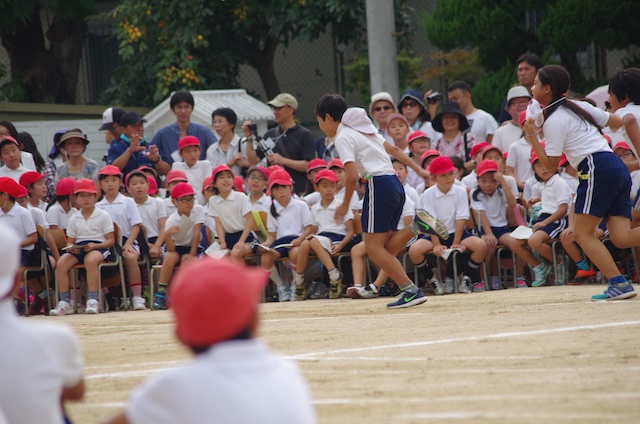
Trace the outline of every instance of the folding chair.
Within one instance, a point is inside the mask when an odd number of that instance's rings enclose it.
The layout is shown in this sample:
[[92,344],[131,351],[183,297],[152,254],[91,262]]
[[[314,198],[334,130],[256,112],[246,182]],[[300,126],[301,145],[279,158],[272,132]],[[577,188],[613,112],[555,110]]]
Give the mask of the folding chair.
[[[41,225],[37,225],[38,240],[33,248],[39,250],[41,258],[40,265],[38,266],[25,267],[23,271],[23,283],[25,310],[25,317],[29,316],[29,310],[30,306],[28,285],[27,282],[29,274],[38,273],[44,273],[45,281],[45,289],[48,290],[50,281],[48,258],[46,247],[47,247],[46,243],[44,239],[45,235],[44,229]],[[47,296],[47,303],[50,310],[51,307],[50,296]]]

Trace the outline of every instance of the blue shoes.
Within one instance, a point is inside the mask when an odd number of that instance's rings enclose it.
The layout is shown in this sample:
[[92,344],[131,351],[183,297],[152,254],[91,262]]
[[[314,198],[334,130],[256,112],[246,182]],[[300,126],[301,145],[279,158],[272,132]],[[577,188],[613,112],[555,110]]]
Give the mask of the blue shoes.
[[154,298],[153,309],[156,310],[166,310],[166,293],[154,293]]
[[421,304],[426,302],[427,298],[421,289],[418,289],[417,292],[412,293],[407,291],[402,291],[395,301],[386,305],[388,309],[394,309],[405,308]]
[[592,301],[607,301],[620,300],[632,298],[637,295],[631,283],[627,281],[623,283],[610,283],[605,291],[601,294],[595,295],[591,297]]

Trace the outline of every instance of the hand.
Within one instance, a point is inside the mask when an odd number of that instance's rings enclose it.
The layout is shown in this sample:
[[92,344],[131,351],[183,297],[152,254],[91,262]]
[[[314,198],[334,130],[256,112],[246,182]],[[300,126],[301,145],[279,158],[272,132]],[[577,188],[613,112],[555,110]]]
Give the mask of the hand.
[[218,241],[219,245],[222,250],[227,248],[226,242],[222,241]]
[[172,236],[178,233],[180,229],[179,228],[178,226],[173,226],[168,229],[167,228],[166,232],[165,232],[167,236]]
[[496,246],[498,242],[496,238],[493,234],[486,234],[481,237],[484,241],[485,241],[487,245],[491,247],[495,247]]
[[233,250],[238,251],[240,251],[244,249],[244,243],[237,242],[233,247]]
[[181,261],[182,264],[187,264],[191,262],[196,260],[198,258],[194,255],[188,254],[182,256]]
[[158,258],[161,257],[161,249],[158,247],[154,245],[152,245],[149,249],[149,253],[150,257],[154,258]]
[[429,171],[425,169],[420,169],[420,172],[417,174],[421,177],[426,180],[427,179],[431,179],[431,175]]
[[94,250],[94,245],[93,243],[89,243],[82,249],[87,253]]
[[438,245],[433,248],[433,254],[438,257],[441,256],[446,248],[444,245]]
[[[524,126],[524,131],[525,135],[531,134],[535,134],[536,132],[536,127],[533,118],[529,118],[525,121]],[[531,144],[529,137],[525,136],[525,140],[530,144]]]
[[125,244],[123,247],[123,253],[131,255],[137,254],[136,250],[135,250],[131,244],[127,243],[125,243]]
[[268,162],[272,165],[284,165],[284,162],[285,158],[281,155],[277,153],[273,153],[267,156]]
[[293,247],[295,247],[300,246],[302,242],[304,239],[301,240],[300,237],[295,239],[294,238],[291,243]]
[[560,237],[562,241],[567,241],[569,242],[574,240],[573,231],[573,227],[569,227],[564,230],[561,233]]
[[503,174],[499,171],[497,171],[494,173],[494,177],[496,180],[503,188],[506,187],[505,179]]
[[458,243],[452,243],[451,248],[454,249],[460,249],[460,251],[461,253],[465,251],[467,249],[464,246]]
[[146,147],[139,144],[142,137],[140,134],[132,134],[130,138],[130,142],[129,149],[131,153],[135,153],[146,150]]
[[155,145],[150,145],[149,148],[149,152],[147,156],[147,158],[153,162],[156,162],[160,160],[159,150],[157,146]]
[[343,202],[336,210],[334,217],[336,221],[340,223],[344,221],[345,216],[348,211],[349,205]]
[[249,120],[246,120],[242,125],[242,127],[243,135],[248,138],[252,136],[252,134],[249,128],[248,128],[251,123],[253,123]]
[[532,229],[534,232],[541,228],[545,226],[544,221],[536,223],[532,226]]
[[336,255],[341,252],[342,249],[343,248],[338,245],[340,244],[334,244],[333,246],[332,244],[331,255]]
[[233,156],[233,157],[231,161],[232,164],[238,164],[238,165],[245,159],[243,155],[239,152]]

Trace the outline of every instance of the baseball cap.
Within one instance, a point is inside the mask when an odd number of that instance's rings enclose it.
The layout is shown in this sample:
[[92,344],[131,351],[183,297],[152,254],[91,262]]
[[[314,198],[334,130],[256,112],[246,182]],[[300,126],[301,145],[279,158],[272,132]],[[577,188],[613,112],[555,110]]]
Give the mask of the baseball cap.
[[3,136],[1,137],[0,138],[0,147],[5,144],[9,143],[13,143],[17,146],[19,147],[19,143],[13,137],[9,136]]
[[202,189],[203,191],[205,190],[213,184],[213,177],[210,175],[204,178],[202,185]]
[[394,113],[398,111],[395,103],[391,95],[387,92],[378,92],[371,97],[371,101],[369,107],[369,115],[373,117],[373,109],[375,104],[379,101],[385,101],[389,102],[391,106]]
[[[535,151],[534,148],[531,148],[530,155],[530,164],[533,165],[535,161],[539,160],[538,159],[538,156]],[[544,142],[540,142],[540,145],[542,146],[543,150],[546,146]]]
[[59,180],[57,184],[56,183],[55,194],[57,196],[67,196],[73,194],[75,188],[75,184],[76,180],[70,177],[66,177]]
[[122,177],[122,173],[119,168],[113,165],[107,165],[103,167],[99,170],[99,175],[109,175],[118,176]]
[[141,176],[146,179],[147,175],[142,169],[138,168],[133,170],[128,173],[125,179],[125,186],[128,186],[128,183],[130,179],[133,175],[136,175]]
[[616,143],[613,149],[613,151],[620,149],[631,150],[629,146],[625,141],[621,141],[621,142]]
[[456,167],[454,166],[453,161],[449,158],[445,156],[439,156],[434,159],[431,163],[429,167],[429,172],[433,175],[439,175],[454,171],[456,171]]
[[328,163],[327,168],[330,169],[337,167],[338,168],[344,169],[344,166],[342,162],[339,158],[334,158]]
[[37,181],[44,178],[44,175],[38,172],[34,171],[28,171],[23,173],[20,177],[19,181],[20,185],[25,186],[25,187],[36,182]]
[[212,175],[211,173],[214,183],[216,178],[216,177],[220,172],[227,171],[233,174],[233,172],[230,167],[229,167],[225,164],[224,164],[216,166],[212,171]]
[[194,136],[186,136],[182,138],[181,138],[178,143],[178,150],[180,151],[184,148],[188,146],[195,146],[202,147],[198,138]]
[[14,198],[18,199],[24,197],[28,197],[28,191],[26,187],[21,185],[20,184],[18,195]]
[[568,162],[568,160],[565,154],[563,153],[562,153],[558,166],[562,167],[566,165]]
[[257,267],[252,268],[228,259],[218,259],[204,257],[197,262],[183,265],[179,268],[169,289],[170,306],[175,318],[177,338],[185,345],[195,347],[206,347],[231,338],[250,325],[256,314],[261,294],[267,280],[267,275]]
[[314,159],[313,159],[308,163],[306,171],[307,173],[315,169],[322,168],[327,168],[327,163],[324,159],[316,158]]
[[479,177],[488,172],[493,172],[500,171],[496,162],[492,160],[483,160],[483,161],[479,163],[476,169],[477,176]]
[[492,145],[488,144],[488,145],[484,147],[481,151],[483,157],[483,159],[487,152],[493,150],[497,151],[502,157],[502,151],[499,147]]
[[16,181],[9,177],[0,177],[0,193],[6,193],[13,198],[17,198],[19,193],[19,185]]
[[143,118],[140,114],[134,111],[130,111],[123,114],[120,118],[118,122],[120,126],[135,125],[139,123],[140,122],[146,123],[148,121],[147,120]]
[[488,143],[483,141],[478,143],[473,146],[470,152],[470,157],[473,158],[485,147],[491,145]]
[[399,113],[393,113],[388,116],[387,120],[388,126],[393,120],[398,119],[402,120],[407,126],[408,127],[410,127],[410,125],[406,117],[403,115]]
[[317,183],[322,179],[325,179],[331,182],[335,183],[337,182],[337,178],[336,174],[332,171],[327,169],[325,169],[318,172],[315,177],[314,182]]
[[236,191],[241,192],[245,192],[245,188],[244,179],[242,176],[237,175],[235,176],[234,177],[234,187]]
[[293,185],[293,183],[290,175],[287,171],[283,170],[276,170],[270,174],[269,178],[268,187],[270,191],[274,184],[285,186],[289,185]]
[[183,182],[176,184],[171,190],[171,197],[172,199],[176,199],[190,195],[195,195],[193,188],[190,184]]
[[83,193],[97,194],[97,190],[94,181],[90,179],[85,178],[75,181],[74,194]]
[[158,191],[158,187],[156,179],[151,176],[147,175],[148,187],[147,194],[149,195],[153,195],[157,193]]
[[518,123],[521,127],[526,121],[526,110],[525,110],[521,112],[518,119]]
[[11,299],[10,294],[14,286],[16,274],[20,266],[21,251],[20,246],[20,239],[13,229],[9,225],[0,222],[0,257],[2,257],[2,265],[0,268],[0,300]]
[[182,182],[187,182],[188,180],[186,175],[183,171],[177,170],[172,170],[167,173],[165,181],[167,185],[173,182],[179,181]]
[[525,97],[531,99],[531,94],[530,94],[528,89],[523,86],[516,86],[514,87],[513,87],[508,90],[507,99],[507,105],[509,105],[509,102],[513,99],[519,97]]
[[264,176],[266,178],[268,178],[268,172],[267,168],[261,167],[263,166],[254,165],[250,167],[249,167],[246,174],[248,177],[253,171],[257,170],[261,172]]
[[427,159],[434,156],[441,156],[440,152],[437,150],[428,150],[424,152],[421,157],[421,167],[424,168],[424,164]]
[[58,146],[62,145],[65,141],[70,139],[73,138],[77,138],[81,139],[84,143],[85,145],[89,144],[89,141],[80,129],[71,129],[62,134],[57,143]]
[[138,168],[138,169],[143,171],[144,172],[151,172],[156,179],[158,176],[157,171],[152,167],[147,165],[143,165]]
[[430,140],[429,136],[425,133],[419,130],[412,132],[408,137],[408,142],[409,144],[413,141],[420,138],[425,138],[428,140]]
[[289,106],[297,110],[298,108],[298,103],[295,97],[288,93],[280,93],[273,99],[266,104],[275,107]]
[[124,110],[116,107],[110,107],[103,112],[102,119],[102,124],[99,129],[100,131],[109,130],[113,130],[113,124],[118,123],[122,116],[125,112]]

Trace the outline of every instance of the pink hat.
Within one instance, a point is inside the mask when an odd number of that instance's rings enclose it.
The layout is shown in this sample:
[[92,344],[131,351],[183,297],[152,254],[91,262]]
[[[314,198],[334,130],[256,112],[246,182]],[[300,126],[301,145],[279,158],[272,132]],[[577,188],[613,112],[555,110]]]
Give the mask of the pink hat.
[[244,178],[241,176],[234,176],[234,187],[236,191],[241,192],[245,192],[245,185]]
[[169,290],[170,305],[176,320],[176,335],[184,345],[196,347],[206,347],[233,337],[250,325],[256,314],[262,291],[267,280],[267,276],[262,270],[234,262],[228,259],[216,259],[204,257],[200,260],[180,267],[175,276]]
[[336,175],[333,171],[326,169],[325,169],[318,172],[315,177],[314,182],[317,184],[321,179],[325,179],[331,182],[336,183],[338,179]]
[[424,152],[421,157],[421,167],[425,168],[424,167],[424,164],[427,159],[434,156],[441,156],[440,152],[436,150],[428,150]]
[[492,145],[488,144],[483,148],[481,152],[483,157],[483,159],[486,154],[486,153],[492,150],[493,150],[497,151],[501,157],[503,153],[502,151],[499,147]]
[[253,171],[257,170],[263,174],[265,178],[269,178],[268,177],[269,172],[267,168],[260,166],[254,165],[250,167],[249,167],[246,174],[248,177]]
[[439,156],[434,159],[431,163],[429,167],[429,172],[433,175],[439,175],[454,171],[456,171],[456,168],[450,158],[445,156]]
[[179,181],[182,182],[187,182],[188,180],[186,175],[183,171],[177,170],[172,170],[167,173],[166,177],[166,181],[165,181],[167,185],[173,182]]
[[[361,108],[353,107],[347,109],[344,113],[341,119],[341,123],[361,133],[373,135],[379,132],[373,124],[371,120],[367,115],[365,110]],[[392,104],[395,109],[395,104],[394,106],[392,102]]]
[[28,197],[28,191],[26,187],[27,186],[20,185],[19,187],[19,191],[18,196],[15,197],[16,199],[24,197]]
[[430,140],[429,136],[425,133],[419,130],[412,132],[408,137],[408,142],[409,144],[413,141],[420,138],[425,138],[428,140]]
[[129,172],[125,178],[125,186],[129,187],[128,186],[128,184],[130,179],[133,175],[137,175],[142,177],[146,179],[147,175],[142,169],[138,168]]
[[403,115],[399,113],[392,113],[394,114],[390,114],[387,119],[387,123],[389,124],[393,121],[391,120],[399,119],[403,121],[407,126],[408,127],[410,127],[410,125],[406,117]]
[[484,148],[487,146],[491,145],[490,144],[484,141],[483,142],[479,142],[473,146],[470,152],[470,157],[473,158]]
[[213,178],[210,174],[209,176],[205,177],[202,184],[202,190],[204,191],[209,187],[213,185]]
[[151,176],[147,176],[148,186],[147,194],[149,195],[153,195],[157,193],[158,191],[158,187],[156,179]]
[[75,183],[74,194],[82,193],[97,194],[97,190],[94,181],[90,179],[85,178],[76,181]]
[[73,194],[75,187],[75,179],[69,177],[60,179],[56,185],[55,192],[55,196],[67,196]]
[[187,183],[182,182],[177,184],[171,189],[171,197],[172,199],[176,199],[190,195],[195,195],[195,193],[192,186],[191,185]]
[[11,142],[15,144],[17,146],[19,146],[19,144],[17,140],[10,136],[3,136],[1,137],[0,138],[0,145],[4,144],[6,142]]
[[120,169],[117,167],[113,165],[107,165],[103,167],[99,170],[99,175],[109,175],[122,177],[122,173]]
[[560,159],[558,166],[562,167],[566,165],[568,162],[568,160],[565,154],[563,152]]
[[181,151],[184,147],[191,146],[196,146],[201,147],[200,141],[194,136],[189,136],[191,135],[183,137],[179,141],[178,146],[178,150]]
[[628,144],[624,141],[619,141],[621,142],[616,143],[613,149],[614,152],[619,149],[631,150]]
[[344,166],[342,162],[339,158],[333,158],[328,164],[327,168],[330,169],[337,167],[338,168],[344,169]]
[[[530,158],[530,162],[532,166],[538,159],[538,156],[533,148],[531,148]],[[544,142],[540,142],[540,145],[542,146],[543,150],[546,146]]]
[[217,176],[220,172],[227,171],[231,173],[233,176],[233,172],[230,167],[229,167],[225,164],[221,165],[219,165],[215,167],[212,171],[212,176],[214,183],[215,181]]
[[324,169],[327,167],[327,163],[324,159],[318,158],[314,158],[316,159],[313,159],[308,163],[306,171],[307,173],[315,169],[319,169],[320,168]]
[[608,135],[604,134],[603,135],[603,136],[607,141],[610,147],[611,145],[612,147],[612,140]]
[[25,186],[25,187],[38,181],[44,178],[44,175],[38,172],[32,171],[28,171],[23,173],[20,177],[19,181],[20,185]]
[[494,172],[499,171],[498,166],[496,162],[492,160],[484,160],[478,164],[476,171],[478,177],[479,177],[488,172]]

